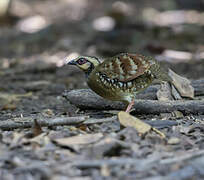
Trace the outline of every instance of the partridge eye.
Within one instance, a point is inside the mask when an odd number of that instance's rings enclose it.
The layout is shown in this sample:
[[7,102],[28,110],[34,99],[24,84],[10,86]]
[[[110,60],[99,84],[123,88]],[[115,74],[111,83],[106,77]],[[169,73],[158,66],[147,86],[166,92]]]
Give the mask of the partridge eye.
[[84,58],[81,58],[76,62],[80,65],[84,64],[88,61]]

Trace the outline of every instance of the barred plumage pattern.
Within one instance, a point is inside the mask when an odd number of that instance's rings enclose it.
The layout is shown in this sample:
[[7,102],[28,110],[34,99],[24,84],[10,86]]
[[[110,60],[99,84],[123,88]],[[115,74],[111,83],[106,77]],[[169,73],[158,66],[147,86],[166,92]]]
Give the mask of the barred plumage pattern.
[[[94,57],[88,56],[81,56],[70,63],[76,65],[81,69],[87,74],[87,82],[90,88],[94,91],[99,95],[107,99],[126,102],[132,105],[132,103],[137,94],[138,93],[146,88],[156,79],[163,81],[167,81],[171,82],[171,79],[166,72],[162,69],[157,61],[151,57],[147,57],[139,54],[122,53],[113,57],[105,59],[101,64],[98,59]],[[84,63],[77,64],[78,60],[83,60],[85,59]]]

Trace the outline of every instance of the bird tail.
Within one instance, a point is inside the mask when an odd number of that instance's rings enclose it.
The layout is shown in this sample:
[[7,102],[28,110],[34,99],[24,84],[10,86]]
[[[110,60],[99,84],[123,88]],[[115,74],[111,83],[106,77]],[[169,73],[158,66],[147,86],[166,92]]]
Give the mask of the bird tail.
[[172,80],[171,76],[169,76],[169,70],[166,70],[162,68],[158,62],[151,67],[152,69],[153,67],[152,72],[155,78],[161,81],[165,81],[171,83],[173,82],[173,78]]
[[163,81],[168,81],[166,82],[172,83],[173,81],[172,77],[169,75],[169,68],[166,72],[163,68],[160,68],[159,78]]

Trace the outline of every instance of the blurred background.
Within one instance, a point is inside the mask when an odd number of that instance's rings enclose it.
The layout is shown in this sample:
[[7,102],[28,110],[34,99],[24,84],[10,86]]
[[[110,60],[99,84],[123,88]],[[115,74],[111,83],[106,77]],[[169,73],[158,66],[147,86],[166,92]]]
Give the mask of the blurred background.
[[[140,119],[151,124],[163,132],[149,132],[149,126],[142,127],[147,133],[139,133],[131,127],[122,129],[118,121],[109,121],[119,111],[105,110],[84,110],[70,104],[62,95],[63,91],[81,88],[88,88],[84,75],[77,67],[66,66],[65,62],[79,55],[87,55],[96,56],[102,59],[123,52],[138,53],[155,57],[165,67],[170,68],[178,74],[193,80],[204,78],[204,0],[70,0],[0,0],[0,126],[0,180],[34,180],[58,180],[72,179],[76,180],[107,179],[157,179],[204,179],[204,159],[203,155],[204,143],[203,131],[204,132],[203,100],[186,103],[187,108],[183,113],[178,102],[178,110],[171,113],[135,115]],[[79,124],[71,126],[54,126],[50,125],[41,129],[38,123],[42,120],[49,124],[49,120],[61,122],[64,118],[73,121],[69,116],[83,116],[87,121],[83,124]],[[35,124],[30,128],[13,129],[11,124],[24,125],[30,124],[31,120]],[[196,84],[197,92],[203,95],[203,84]],[[201,109],[198,115],[190,114],[191,108],[198,112],[197,108]],[[127,123],[138,125],[129,118]],[[195,99],[201,99],[204,97],[200,96]],[[167,138],[162,138],[164,133]],[[103,123],[97,123],[100,119]],[[8,131],[2,128],[7,127]]]
[[[122,1],[110,0],[0,0],[0,67],[2,72],[6,72],[10,75],[3,79],[5,83],[9,81],[22,82],[22,81],[45,80],[55,83],[60,83],[71,89],[76,88],[87,87],[81,72],[76,68],[64,66],[65,59],[71,59],[79,55],[92,55],[103,58],[111,56],[121,52],[130,52],[153,56],[166,66],[171,68],[176,72],[191,79],[199,79],[204,77],[204,0],[127,0]],[[11,74],[22,74],[11,78],[9,78]],[[20,90],[13,85],[11,89]]]

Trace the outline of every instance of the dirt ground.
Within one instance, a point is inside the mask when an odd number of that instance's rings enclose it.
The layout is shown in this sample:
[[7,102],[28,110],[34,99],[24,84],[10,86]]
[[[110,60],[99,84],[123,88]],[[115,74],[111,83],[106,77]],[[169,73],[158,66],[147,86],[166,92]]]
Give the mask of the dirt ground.
[[[102,120],[116,115],[120,111],[108,110],[98,110],[80,109],[66,100],[62,95],[65,90],[88,88],[84,75],[81,71],[74,67],[67,66],[65,61],[79,55],[92,55],[102,58],[108,57],[121,52],[136,52],[154,57],[159,60],[164,67],[173,69],[177,73],[193,81],[204,78],[204,20],[203,11],[195,4],[194,10],[189,10],[191,0],[183,6],[181,1],[159,0],[153,3],[149,0],[128,1],[60,0],[13,0],[8,14],[0,19],[0,75],[1,79],[0,88],[0,180],[51,180],[80,179],[86,180],[93,179],[135,179],[150,180],[204,179],[204,107],[198,114],[184,114],[180,112],[175,112],[163,114],[132,114],[166,134],[166,138],[162,138],[153,131],[141,136],[134,128],[129,127],[125,128],[121,127],[117,119],[106,122],[80,123],[86,119]],[[77,121],[64,126],[48,125],[40,127],[38,122],[45,120],[50,121],[69,118],[74,116]],[[24,128],[9,127],[9,123],[22,124]]]

